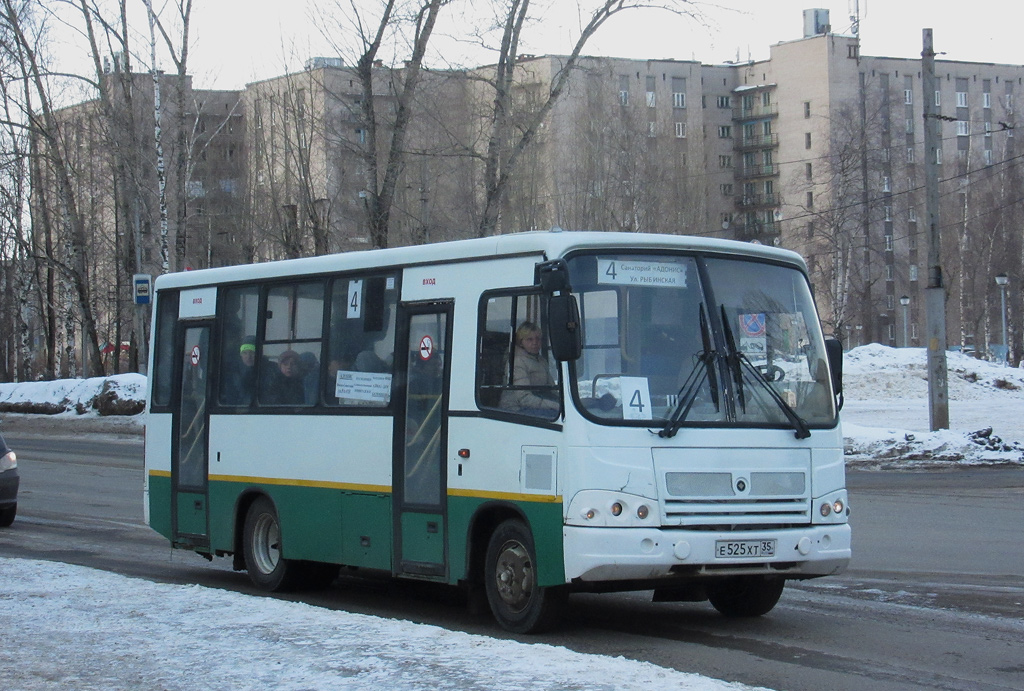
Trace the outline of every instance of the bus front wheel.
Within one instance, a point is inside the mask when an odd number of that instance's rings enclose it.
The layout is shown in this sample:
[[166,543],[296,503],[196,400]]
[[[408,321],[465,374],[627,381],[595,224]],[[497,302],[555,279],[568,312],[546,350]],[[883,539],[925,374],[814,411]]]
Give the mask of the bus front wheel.
[[725,578],[708,584],[705,589],[710,602],[715,609],[726,617],[756,617],[764,615],[773,609],[781,597],[785,583],[784,579],[760,576],[740,576]]
[[542,587],[537,585],[536,554],[531,532],[521,520],[509,519],[500,524],[490,538],[485,565],[485,586],[489,606],[497,622],[505,629],[517,633],[538,633],[548,629],[555,624],[561,613],[566,600],[566,590],[561,587]]
[[246,567],[250,579],[258,588],[269,591],[283,591],[296,587],[299,575],[299,564],[282,557],[280,523],[273,503],[267,497],[258,497],[249,508],[244,522],[243,550]]

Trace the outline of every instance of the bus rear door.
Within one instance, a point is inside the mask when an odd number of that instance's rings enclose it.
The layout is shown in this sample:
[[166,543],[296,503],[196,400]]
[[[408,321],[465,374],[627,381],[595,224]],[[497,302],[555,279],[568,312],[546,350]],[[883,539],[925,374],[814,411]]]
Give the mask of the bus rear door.
[[178,343],[182,345],[183,357],[178,401],[173,410],[173,445],[171,463],[172,489],[172,543],[177,546],[192,548],[209,546],[208,527],[208,469],[207,434],[209,417],[207,404],[209,377],[212,354],[210,347],[211,322],[186,321],[178,324]]

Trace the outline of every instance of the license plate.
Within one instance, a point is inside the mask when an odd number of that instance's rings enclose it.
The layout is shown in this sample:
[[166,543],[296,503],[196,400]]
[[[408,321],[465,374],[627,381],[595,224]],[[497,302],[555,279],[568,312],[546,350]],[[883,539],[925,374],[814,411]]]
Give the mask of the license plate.
[[776,540],[717,540],[715,554],[717,558],[739,558],[762,557],[774,557],[776,552]]

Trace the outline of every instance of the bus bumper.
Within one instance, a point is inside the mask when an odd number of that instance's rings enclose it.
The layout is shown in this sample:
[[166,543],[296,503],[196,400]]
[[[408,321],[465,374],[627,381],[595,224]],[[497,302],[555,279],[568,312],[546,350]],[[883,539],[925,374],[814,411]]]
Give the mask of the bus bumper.
[[[566,582],[632,581],[687,576],[698,577],[755,574],[772,574],[795,578],[805,578],[837,574],[845,570],[851,557],[851,532],[848,523],[773,530],[732,532],[672,530],[653,528],[621,528],[564,526]],[[716,544],[739,541],[743,543],[776,540],[774,555],[765,557],[724,557],[716,555]]]

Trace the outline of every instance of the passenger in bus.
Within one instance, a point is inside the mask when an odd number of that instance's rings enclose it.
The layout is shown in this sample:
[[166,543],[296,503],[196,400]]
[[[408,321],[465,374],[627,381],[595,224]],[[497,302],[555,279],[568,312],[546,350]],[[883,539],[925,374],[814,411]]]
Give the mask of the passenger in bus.
[[305,351],[299,357],[301,372],[301,379],[304,390],[304,403],[307,405],[315,405],[317,401],[318,385],[320,374],[320,364],[316,354],[310,351]]
[[302,405],[305,401],[302,367],[299,354],[293,350],[286,350],[278,356],[277,371],[274,375],[265,379],[261,394],[261,402],[266,404],[289,405]]
[[248,405],[251,401],[255,385],[255,375],[256,349],[254,336],[246,336],[239,348],[239,357],[234,366],[228,374],[225,390],[222,396],[222,403],[229,405]]
[[541,355],[542,333],[540,328],[532,322],[525,321],[516,329],[512,374],[512,388],[503,392],[501,402],[503,408],[509,409],[546,417],[553,417],[553,413],[559,410],[555,387],[548,361]]

